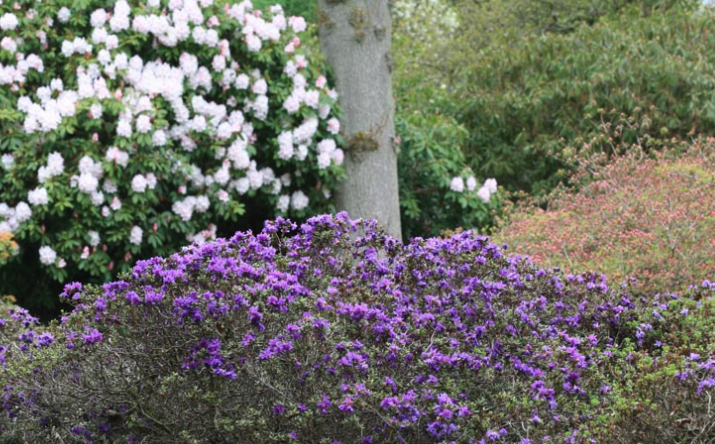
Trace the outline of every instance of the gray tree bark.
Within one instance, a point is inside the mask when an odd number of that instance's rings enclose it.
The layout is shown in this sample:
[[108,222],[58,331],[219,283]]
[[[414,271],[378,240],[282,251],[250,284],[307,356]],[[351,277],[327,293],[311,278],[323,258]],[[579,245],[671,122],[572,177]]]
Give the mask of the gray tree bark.
[[340,105],[342,109],[341,131],[345,140],[345,165],[347,178],[341,185],[336,194],[337,206],[354,218],[375,219],[394,237],[401,240],[401,229],[397,169],[397,152],[394,137],[394,100],[391,81],[392,61],[391,52],[391,13],[389,7],[390,0],[319,0],[320,41],[322,49],[335,74]]

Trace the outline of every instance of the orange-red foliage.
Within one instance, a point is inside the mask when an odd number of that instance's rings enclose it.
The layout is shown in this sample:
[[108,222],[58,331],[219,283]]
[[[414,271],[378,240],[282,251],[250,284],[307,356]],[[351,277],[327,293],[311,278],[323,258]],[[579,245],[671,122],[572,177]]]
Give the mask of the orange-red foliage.
[[570,271],[599,271],[618,281],[634,277],[639,281],[638,290],[646,292],[677,292],[692,284],[715,278],[715,138],[694,142],[686,151],[672,150],[658,154],[655,159],[647,158],[637,149],[596,170],[591,183],[575,193],[562,192],[552,195],[547,212],[530,206],[522,207],[514,211],[495,233],[496,241],[508,243],[515,252],[529,255],[542,266],[560,267]]

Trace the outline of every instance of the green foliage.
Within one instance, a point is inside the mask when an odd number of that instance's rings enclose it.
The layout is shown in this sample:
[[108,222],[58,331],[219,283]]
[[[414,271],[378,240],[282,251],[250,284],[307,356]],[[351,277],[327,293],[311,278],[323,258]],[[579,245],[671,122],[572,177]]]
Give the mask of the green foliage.
[[606,126],[614,127],[620,124],[621,115],[637,117],[639,125],[623,133],[614,132],[614,136],[629,144],[638,143],[645,149],[659,148],[665,139],[715,131],[715,100],[710,92],[715,88],[715,36],[711,33],[712,11],[694,12],[689,2],[643,15],[641,8],[630,7],[591,26],[580,26],[571,33],[528,36],[522,39],[496,43],[478,52],[463,52],[469,55],[458,71],[460,82],[450,89],[455,107],[451,111],[470,133],[465,155],[476,173],[493,175],[507,188],[537,194],[550,189],[569,176],[575,165],[572,155],[589,146]]
[[[468,139],[468,130],[445,111],[451,109],[449,92],[431,78],[429,69],[424,69],[425,61],[445,44],[457,25],[456,14],[447,3],[435,1],[423,2],[397,1],[394,10],[393,52],[395,56],[396,68],[392,75],[397,100],[396,127],[399,143],[398,169],[399,167],[401,217],[405,238],[416,236],[426,237],[438,235],[444,231],[460,227],[470,229],[486,229],[492,225],[495,213],[501,206],[501,197],[495,194],[486,203],[477,195],[478,187],[457,192],[450,189],[451,180],[456,177],[473,184],[477,182],[472,170],[468,167],[462,149]],[[491,176],[487,174],[479,178],[480,182]]]
[[639,283],[637,290],[641,293],[650,294],[665,291],[682,291],[690,284],[715,277],[715,213],[712,204],[715,193],[715,140],[699,140],[684,151],[674,148],[663,151],[653,159],[649,158],[638,148],[632,148],[628,154],[605,166],[592,162],[584,163],[576,180],[586,185],[577,192],[557,191],[547,201],[548,210],[524,206],[513,212],[498,231],[496,238],[511,245],[516,252],[529,255],[542,266],[559,267],[572,272],[591,270],[605,273],[613,282],[635,277]]
[[461,228],[474,229],[486,229],[493,225],[496,213],[501,207],[501,195],[492,195],[486,203],[477,194],[477,189],[456,192],[449,189],[452,177],[459,177],[466,181],[476,181],[471,170],[466,164],[461,148],[467,137],[466,129],[449,116],[441,114],[435,100],[443,100],[443,92],[436,88],[425,87],[410,89],[403,83],[400,87],[405,88],[400,102],[410,102],[397,108],[396,131],[400,138],[398,163],[400,182],[400,201],[403,230],[406,238],[436,236],[449,229]]

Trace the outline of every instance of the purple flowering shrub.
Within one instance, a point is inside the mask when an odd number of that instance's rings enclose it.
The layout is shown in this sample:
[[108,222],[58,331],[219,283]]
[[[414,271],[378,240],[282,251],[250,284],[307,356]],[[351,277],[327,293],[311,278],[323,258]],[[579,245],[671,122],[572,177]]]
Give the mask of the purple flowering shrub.
[[75,304],[75,310],[39,337],[28,324],[17,338],[3,338],[5,360],[0,385],[4,387],[0,442],[301,443],[392,443],[683,442],[703,442],[714,437],[708,407],[712,378],[712,285],[707,283],[681,298],[631,300],[625,288],[609,288],[602,276],[587,274],[575,276],[536,268],[526,257],[505,255],[504,249],[468,231],[446,239],[415,239],[406,246],[376,229],[374,223],[350,221],[345,214],[313,218],[300,227],[282,218],[268,223],[261,234],[238,233],[230,239],[190,246],[169,257],[139,261],[129,276],[99,288],[68,284],[60,297]]

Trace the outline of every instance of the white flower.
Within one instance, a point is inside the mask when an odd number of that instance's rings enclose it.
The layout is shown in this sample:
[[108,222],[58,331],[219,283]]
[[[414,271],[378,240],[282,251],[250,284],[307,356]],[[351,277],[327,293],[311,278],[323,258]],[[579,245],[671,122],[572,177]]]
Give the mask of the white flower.
[[28,193],[28,202],[32,205],[46,205],[48,202],[48,198],[47,189],[38,187]]
[[340,123],[338,119],[336,118],[331,118],[327,123],[327,130],[332,134],[338,134],[340,130]]
[[194,197],[187,197],[186,199],[179,201],[174,202],[172,207],[172,211],[179,216],[180,216],[183,221],[190,221],[192,216],[193,211],[193,207]]
[[57,254],[51,247],[47,246],[42,246],[39,250],[40,262],[46,265],[50,265],[54,264],[57,258]]
[[97,9],[91,14],[90,19],[90,23],[93,28],[98,28],[104,26],[107,20],[107,12],[103,9]]
[[450,184],[450,189],[453,191],[460,193],[464,191],[464,180],[460,177],[453,177]]
[[104,195],[102,191],[96,191],[92,193],[91,192],[90,198],[93,205],[98,206],[103,204],[104,202]]
[[308,106],[312,108],[317,109],[319,104],[319,99],[320,95],[318,91],[316,90],[311,90],[306,92],[304,99],[304,103]]
[[344,159],[344,153],[342,149],[336,149],[331,155],[332,160],[333,160],[336,165],[340,165],[343,163]]
[[140,227],[137,226],[133,226],[130,232],[129,241],[130,243],[136,245],[140,245],[142,241],[143,231]]
[[279,212],[285,212],[288,210],[290,203],[290,196],[286,195],[281,195],[278,200],[276,206]]
[[476,188],[477,184],[476,180],[474,176],[470,176],[467,180],[466,182],[467,188],[469,191],[473,191]]
[[245,74],[238,74],[234,83],[235,88],[241,90],[247,89],[250,83],[250,78]]
[[13,30],[17,27],[19,23],[17,18],[14,14],[10,13],[5,13],[0,19],[0,28],[4,31]]
[[284,102],[283,105],[284,109],[290,114],[295,114],[293,113],[297,112],[300,107],[300,101],[295,95],[291,94]]
[[262,46],[262,43],[259,37],[258,37],[254,34],[250,34],[245,37],[246,46],[250,53],[251,52],[256,52],[260,50]]
[[146,190],[148,184],[146,179],[143,175],[139,174],[138,174],[133,177],[133,178],[131,182],[131,186],[133,191],[137,193],[144,193]]
[[269,108],[268,98],[264,94],[256,98],[252,105],[252,109],[254,110],[254,116],[259,120],[264,120],[267,116]]
[[299,211],[307,207],[309,203],[309,198],[300,190],[293,193],[291,197],[291,206],[294,210]]
[[203,195],[196,197],[195,209],[199,212],[204,212],[208,210],[210,206],[210,202],[208,198],[204,195]]
[[131,123],[127,120],[123,119],[118,120],[117,129],[117,135],[123,137],[131,137],[132,133]]
[[165,132],[162,130],[158,130],[153,133],[152,138],[152,144],[155,146],[163,146],[166,144],[167,140]]
[[111,209],[116,211],[122,208],[122,204],[118,197],[115,196],[112,201],[110,205],[110,207]]
[[491,194],[488,188],[484,186],[482,186],[477,192],[478,197],[482,199],[485,203],[490,201],[490,195]]
[[491,194],[498,192],[497,191],[497,183],[495,179],[493,178],[488,178],[490,179],[486,179],[483,186],[487,188]]
[[[283,71],[287,76],[292,77],[296,75],[297,73],[297,67],[293,61],[289,60],[286,64],[286,65]],[[292,50],[294,49],[291,45],[290,49]]]
[[280,179],[273,179],[271,183],[271,189],[270,193],[275,195],[279,194],[282,188],[282,184]]
[[226,67],[226,58],[220,55],[216,55],[212,60],[212,67],[214,71],[223,71]]
[[239,179],[238,179],[235,183],[234,187],[237,192],[242,195],[246,193],[249,190],[250,186],[250,182],[248,178],[244,177]]
[[318,120],[315,118],[309,118],[303,122],[300,126],[293,131],[294,143],[299,144],[305,143],[309,141],[313,136],[317,130],[318,126]]
[[260,95],[264,95],[267,93],[268,87],[267,83],[264,79],[260,79],[254,83],[252,87],[252,90],[255,94]]
[[214,174],[214,178],[215,182],[221,185],[224,185],[228,183],[231,177],[230,176],[228,165],[225,166],[217,170]]
[[256,189],[260,188],[263,184],[263,176],[261,172],[254,169],[255,170],[249,170],[247,173],[247,177],[249,181],[251,189]]
[[5,50],[11,53],[15,53],[17,49],[17,44],[14,39],[11,38],[6,36],[0,41],[0,47]]
[[294,90],[305,90],[305,88],[307,84],[307,79],[301,74],[296,74],[293,78]]
[[149,189],[153,189],[156,187],[157,183],[157,179],[154,173],[149,173],[145,176],[146,178],[147,185]]
[[15,220],[20,223],[27,221],[32,215],[32,211],[30,207],[27,203],[20,201],[16,206],[14,211],[15,213]]
[[46,171],[49,177],[52,177],[60,175],[64,172],[64,160],[61,154],[57,152],[52,152],[48,157],[47,166]]
[[66,23],[69,21],[71,14],[70,10],[66,7],[61,7],[57,14],[57,16],[58,20],[62,23]]
[[[119,166],[125,167],[128,165],[129,155],[125,152],[116,147],[110,147],[107,151],[106,155],[106,159],[111,162],[116,162]],[[112,192],[107,190],[105,191]]]
[[98,119],[102,117],[102,115],[103,109],[101,104],[99,103],[95,103],[90,106],[90,117],[93,119]]
[[306,22],[304,18],[299,16],[293,16],[289,18],[288,23],[295,33],[299,33],[305,31],[307,27],[307,26]]
[[78,165],[78,169],[81,174],[89,174],[99,179],[103,176],[104,173],[102,167],[101,162],[95,162],[91,157],[87,156],[83,156],[80,160]]
[[5,154],[1,156],[0,157],[0,162],[2,166],[4,169],[9,171],[13,167],[14,163],[14,156],[10,154]]
[[335,140],[331,139],[324,139],[317,144],[317,149],[318,153],[322,154],[324,153],[328,154],[332,154],[337,148],[337,146]]
[[219,201],[226,203],[229,201],[229,194],[227,191],[223,190],[219,190],[216,194],[217,197]]
[[100,244],[100,236],[98,232],[96,231],[91,230],[87,233],[88,235],[90,240],[89,241],[90,246],[95,247]]
[[300,161],[304,161],[308,154],[308,149],[307,145],[303,144],[302,144],[300,146],[299,144],[296,154],[296,158]]
[[51,80],[50,85],[51,90],[56,91],[63,91],[64,89],[64,85],[62,79],[58,78],[56,78]]
[[287,160],[293,156],[294,152],[293,136],[291,132],[282,132],[278,137],[279,150],[278,154],[280,159]]
[[97,59],[101,65],[106,66],[112,61],[110,52],[105,49],[103,49],[99,51],[97,55]]
[[143,134],[149,132],[152,128],[151,120],[149,116],[147,115],[141,115],[137,118],[136,123],[136,129],[138,132]]
[[77,184],[80,191],[85,193],[90,194],[96,191],[98,186],[98,179],[93,175],[89,173],[83,173],[79,176]]
[[233,127],[227,122],[222,122],[218,127],[216,132],[216,136],[218,139],[225,140],[230,138],[233,134]]
[[326,168],[330,165],[331,161],[331,157],[330,153],[328,153],[322,152],[324,153],[320,153],[317,157],[317,164],[320,169],[322,169]]

